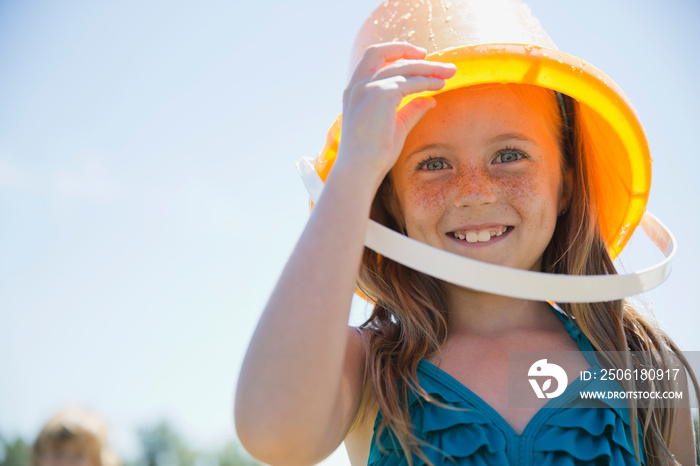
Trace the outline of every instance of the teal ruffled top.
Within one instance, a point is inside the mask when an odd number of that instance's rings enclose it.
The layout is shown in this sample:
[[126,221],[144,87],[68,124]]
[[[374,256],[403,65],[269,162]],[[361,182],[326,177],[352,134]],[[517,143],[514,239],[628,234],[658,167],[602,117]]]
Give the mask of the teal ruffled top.
[[[618,383],[594,379],[585,381],[580,378],[572,382],[560,396],[551,399],[534,416],[520,435],[489,405],[468,388],[445,372],[426,360],[420,360],[417,370],[419,384],[429,394],[448,406],[469,409],[468,411],[447,409],[429,402],[409,390],[409,411],[415,435],[432,446],[421,449],[435,466],[448,465],[591,465],[637,465],[632,438],[627,401],[581,400],[579,394],[581,390],[623,390]],[[377,444],[377,430],[382,418],[381,410],[376,418],[368,462],[369,466],[409,465],[397,440],[387,427],[378,438],[385,451],[381,452]],[[561,311],[557,313],[591,365],[590,371],[595,374],[601,370],[591,344],[582,332]],[[638,422],[639,446],[643,449],[641,426]],[[414,455],[413,464],[419,466],[426,463]],[[644,465],[643,450],[641,456]]]

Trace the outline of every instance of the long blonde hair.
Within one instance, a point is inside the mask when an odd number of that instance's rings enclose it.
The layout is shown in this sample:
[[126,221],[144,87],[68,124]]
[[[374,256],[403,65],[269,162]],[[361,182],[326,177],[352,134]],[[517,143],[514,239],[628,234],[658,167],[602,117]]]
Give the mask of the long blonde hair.
[[[367,339],[365,380],[367,393],[359,419],[368,412],[369,404],[378,405],[383,417],[374,436],[378,439],[384,429],[389,427],[412,465],[412,453],[431,464],[420,448],[422,442],[413,434],[407,402],[409,388],[427,399],[432,399],[418,384],[417,369],[420,360],[438,353],[447,339],[448,319],[446,299],[440,281],[376,254],[365,247],[357,288],[375,304],[373,313],[361,326]],[[556,128],[563,156],[562,171],[573,175],[572,201],[567,212],[559,217],[554,234],[543,255],[542,272],[576,275],[616,274],[616,270],[598,226],[596,208],[600,195],[588,182],[592,168],[588,162],[593,151],[605,151],[604,140],[593,143],[580,135],[587,134],[587,122],[579,117],[578,103],[566,97],[568,129],[564,124],[555,93],[535,86],[507,84],[503,86],[528,105],[543,109],[546,120]],[[624,361],[609,361],[617,366],[635,364],[645,367],[674,367],[678,360],[687,369],[700,400],[697,379],[675,343],[646,315],[623,301],[572,304],[564,303],[560,306],[599,352],[622,352]],[[637,422],[631,422],[632,436],[638,461],[642,447],[647,464],[666,464],[673,459],[667,446],[670,440],[675,411],[660,401],[641,408],[630,402],[630,419],[640,419],[644,436],[644,445],[638,445]],[[390,228],[406,234],[390,176],[386,176],[376,196],[371,211],[372,218]],[[636,356],[642,355],[641,360],[632,360],[632,350]],[[659,384],[651,389],[673,388]],[[652,352],[662,355],[660,362]]]

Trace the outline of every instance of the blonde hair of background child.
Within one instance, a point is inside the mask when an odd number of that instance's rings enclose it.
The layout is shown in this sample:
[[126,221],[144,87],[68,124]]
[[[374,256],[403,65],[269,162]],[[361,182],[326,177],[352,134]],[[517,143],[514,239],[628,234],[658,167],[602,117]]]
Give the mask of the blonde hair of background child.
[[80,406],[69,406],[61,410],[49,419],[42,428],[33,445],[32,452],[32,466],[42,466],[42,459],[48,454],[58,452],[68,448],[80,451],[88,458],[92,466],[119,466],[120,462],[117,456],[109,446],[107,436],[107,428],[105,422],[96,414]]

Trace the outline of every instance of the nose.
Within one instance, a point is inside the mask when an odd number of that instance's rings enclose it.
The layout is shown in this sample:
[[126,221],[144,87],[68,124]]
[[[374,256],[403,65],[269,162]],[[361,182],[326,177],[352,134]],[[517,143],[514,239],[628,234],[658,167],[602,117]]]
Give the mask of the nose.
[[454,184],[454,203],[456,207],[476,207],[495,203],[497,199],[497,187],[492,175],[488,171],[482,167],[464,167],[463,172],[458,174],[453,180]]

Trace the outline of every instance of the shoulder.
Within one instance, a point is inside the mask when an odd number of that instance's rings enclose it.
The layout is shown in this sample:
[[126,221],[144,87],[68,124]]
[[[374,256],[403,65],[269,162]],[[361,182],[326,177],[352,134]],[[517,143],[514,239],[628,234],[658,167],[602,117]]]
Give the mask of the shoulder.
[[359,327],[347,326],[348,337],[346,346],[345,363],[345,369],[344,373],[349,376],[348,381],[352,381],[356,388],[364,387],[366,380],[366,374],[367,370],[366,366],[367,346],[365,335]]
[[359,390],[361,394],[361,400],[351,429],[360,422],[364,412],[374,404],[372,394],[370,376],[368,364],[369,344],[368,340],[369,334],[369,330],[349,326],[348,329],[349,334],[348,339],[346,359],[358,371],[356,379],[359,383]]
[[369,377],[369,369],[367,365],[367,357],[369,348],[367,331],[356,327],[348,326],[348,339],[345,360],[346,368],[345,373],[350,376],[346,382],[353,384],[358,402],[357,411],[350,428],[351,432],[362,419],[364,413],[372,402],[371,391],[371,385]]

